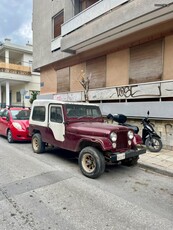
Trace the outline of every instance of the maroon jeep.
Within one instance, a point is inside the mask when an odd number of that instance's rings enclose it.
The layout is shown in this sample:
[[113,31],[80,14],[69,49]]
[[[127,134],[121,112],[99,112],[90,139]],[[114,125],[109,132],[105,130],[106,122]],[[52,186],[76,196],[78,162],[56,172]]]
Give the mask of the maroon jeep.
[[125,165],[132,165],[136,164],[140,154],[146,153],[146,148],[142,145],[137,145],[133,130],[123,126],[107,124],[104,120],[98,105],[87,103],[79,103],[65,102],[53,100],[35,100],[33,103],[30,118],[29,132],[32,137],[32,148],[35,153],[41,153],[45,151],[45,146],[50,145],[72,151],[78,154],[78,160],[81,171],[86,176],[90,178],[98,178],[105,170],[105,164],[108,162],[115,163],[120,162]]

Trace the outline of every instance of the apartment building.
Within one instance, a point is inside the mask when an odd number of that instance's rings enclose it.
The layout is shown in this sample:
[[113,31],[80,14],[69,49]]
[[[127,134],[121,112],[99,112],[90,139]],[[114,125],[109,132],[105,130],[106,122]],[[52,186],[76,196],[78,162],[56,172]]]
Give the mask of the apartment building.
[[33,57],[33,69],[40,71],[41,81],[41,98],[52,98],[69,101],[85,101],[85,96],[83,83],[87,83],[89,88],[88,95],[89,102],[99,103],[102,110],[105,115],[109,113],[121,113],[125,114],[135,122],[142,118],[150,109],[150,115],[153,119],[166,146],[173,146],[171,139],[173,132],[173,109],[172,111],[173,102],[173,2],[169,0],[158,0],[154,1],[148,0],[51,0],[43,0],[41,5],[39,0],[33,0],[33,46],[34,50]]
[[0,107],[11,106],[9,105],[16,106],[25,106],[29,107],[32,105],[29,101],[31,97],[33,92],[40,92],[40,74],[32,71],[33,52],[33,48],[31,44],[26,44],[26,46],[23,46],[12,43],[10,39],[6,38],[4,41],[0,43]]

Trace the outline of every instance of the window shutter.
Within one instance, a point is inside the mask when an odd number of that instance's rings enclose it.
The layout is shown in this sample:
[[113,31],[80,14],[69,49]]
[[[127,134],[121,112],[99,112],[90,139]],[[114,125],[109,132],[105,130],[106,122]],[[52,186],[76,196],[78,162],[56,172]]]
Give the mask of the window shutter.
[[88,77],[91,75],[90,84],[90,89],[99,88],[105,87],[106,83],[106,57],[104,56],[102,57],[97,58],[87,61],[86,64],[86,73]]
[[70,91],[70,87],[69,72],[69,67],[66,67],[68,68],[61,69],[57,71],[57,92],[65,92]]
[[64,20],[64,13],[62,10],[59,14],[54,17],[54,38],[55,38],[61,35],[61,25],[63,24]]
[[130,50],[130,73],[129,82],[130,84],[157,81],[161,80],[162,73],[163,71],[162,50],[163,43],[161,39],[156,41],[152,42],[133,47]]

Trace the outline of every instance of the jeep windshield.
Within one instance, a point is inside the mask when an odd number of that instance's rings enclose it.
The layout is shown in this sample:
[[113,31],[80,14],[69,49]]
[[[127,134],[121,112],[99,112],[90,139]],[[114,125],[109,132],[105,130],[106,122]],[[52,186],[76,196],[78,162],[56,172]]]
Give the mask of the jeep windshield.
[[70,118],[75,118],[79,119],[86,118],[94,119],[98,118],[102,118],[102,115],[99,107],[98,106],[88,105],[90,104],[84,105],[68,104],[65,105],[66,109],[67,117]]

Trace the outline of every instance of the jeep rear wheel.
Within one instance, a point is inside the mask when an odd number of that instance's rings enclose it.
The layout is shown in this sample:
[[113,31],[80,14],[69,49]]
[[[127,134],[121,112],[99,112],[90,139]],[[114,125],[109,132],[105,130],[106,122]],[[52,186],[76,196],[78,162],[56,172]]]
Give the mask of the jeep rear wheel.
[[45,143],[42,141],[41,136],[39,133],[37,133],[33,135],[32,138],[32,148],[35,153],[43,153],[45,150]]
[[83,149],[82,149],[79,155],[79,157],[78,162],[82,173],[86,176],[93,179],[98,177],[104,172],[105,168],[105,160],[103,154],[97,149],[93,147],[87,147]]

